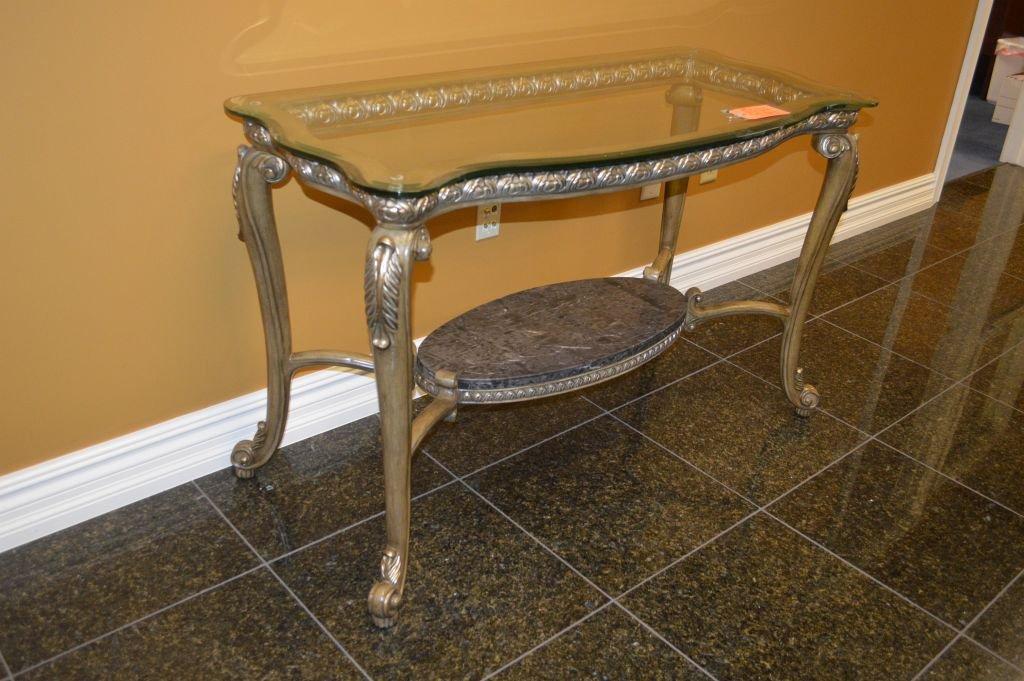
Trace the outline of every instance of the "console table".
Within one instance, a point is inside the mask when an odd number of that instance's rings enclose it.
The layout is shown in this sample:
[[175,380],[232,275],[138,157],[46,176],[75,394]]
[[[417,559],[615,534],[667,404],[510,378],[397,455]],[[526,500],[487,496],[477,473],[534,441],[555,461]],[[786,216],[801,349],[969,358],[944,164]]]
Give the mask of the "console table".
[[[808,416],[820,402],[817,390],[803,380],[798,361],[802,329],[816,280],[833,233],[854,186],[858,169],[857,139],[848,133],[860,110],[876,102],[698,50],[678,49],[252,95],[228,99],[226,110],[241,119],[250,146],[240,146],[232,188],[241,232],[254,270],[265,335],[268,377],[268,412],[253,438],[237,444],[231,458],[237,476],[248,479],[278,449],[286,422],[291,378],[297,370],[315,366],[352,367],[374,372],[379,399],[386,497],[386,541],[378,580],[369,591],[368,608],[377,626],[392,626],[402,601],[409,555],[411,455],[440,419],[454,419],[458,405],[530,400],[581,388],[614,378],[651,360],[702,321],[733,314],[767,314],[783,321],[781,376],[785,394],[800,416]],[[634,188],[651,183],[665,183],[659,250],[641,278],[608,278],[561,283],[520,292],[480,306],[440,326],[415,350],[410,331],[410,275],[415,263],[431,257],[431,239],[425,221],[444,212],[484,203],[551,199]],[[814,150],[828,159],[824,181],[802,249],[788,305],[760,300],[705,304],[698,289],[683,294],[668,285],[689,176],[753,158],[798,135],[811,135]],[[372,356],[329,350],[293,351],[283,265],[271,201],[271,188],[291,174],[303,185],[363,205],[377,221],[366,250],[363,287]],[[417,385],[434,399],[414,417],[412,399]]]

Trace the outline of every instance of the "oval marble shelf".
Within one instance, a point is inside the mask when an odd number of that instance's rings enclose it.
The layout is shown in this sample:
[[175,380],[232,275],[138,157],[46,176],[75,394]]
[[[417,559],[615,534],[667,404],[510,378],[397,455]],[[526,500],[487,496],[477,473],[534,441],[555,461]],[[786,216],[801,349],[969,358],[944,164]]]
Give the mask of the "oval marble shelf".
[[673,287],[641,278],[601,278],[560,283],[522,291],[481,305],[451,320],[432,332],[419,347],[415,366],[417,384],[432,395],[451,395],[451,391],[439,384],[438,375],[455,374],[458,403],[490,403],[526,400],[571,391],[616,377],[659,355],[677,339],[686,313],[686,297]]

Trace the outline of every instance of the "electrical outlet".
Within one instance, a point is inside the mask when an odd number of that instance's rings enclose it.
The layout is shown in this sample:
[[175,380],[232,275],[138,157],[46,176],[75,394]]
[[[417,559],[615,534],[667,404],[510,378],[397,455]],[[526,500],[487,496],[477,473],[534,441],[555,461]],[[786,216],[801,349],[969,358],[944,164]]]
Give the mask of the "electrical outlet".
[[476,230],[476,241],[496,237],[499,235],[500,227],[500,215],[501,203],[493,203],[478,206],[478,210]]
[[702,185],[712,182],[716,180],[718,175],[718,169],[706,171],[701,173],[699,177],[699,184]]
[[640,190],[640,200],[642,201],[657,198],[660,194],[661,184],[659,183],[643,185]]

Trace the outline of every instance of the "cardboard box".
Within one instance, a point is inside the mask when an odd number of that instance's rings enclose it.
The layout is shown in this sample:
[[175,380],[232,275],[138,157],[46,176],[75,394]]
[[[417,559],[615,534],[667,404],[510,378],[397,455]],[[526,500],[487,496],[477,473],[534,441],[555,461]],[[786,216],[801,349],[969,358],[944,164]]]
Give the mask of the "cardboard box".
[[1004,79],[1009,76],[1024,71],[1024,37],[1010,37],[998,39],[995,52],[996,58],[986,99],[992,103],[996,103],[999,97]]
[[1009,125],[1018,102],[1024,83],[1024,74],[1016,74],[1003,79],[992,120],[997,123]]

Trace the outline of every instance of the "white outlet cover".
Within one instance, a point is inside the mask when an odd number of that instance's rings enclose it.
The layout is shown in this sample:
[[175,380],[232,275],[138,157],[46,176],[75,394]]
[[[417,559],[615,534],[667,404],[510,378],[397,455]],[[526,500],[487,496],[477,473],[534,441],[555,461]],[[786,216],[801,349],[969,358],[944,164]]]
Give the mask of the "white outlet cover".
[[498,236],[500,232],[500,215],[501,203],[495,203],[493,204],[486,204],[478,206],[477,222],[476,227],[476,239],[477,241]]
[[643,185],[640,190],[640,201],[647,200],[656,198],[660,195],[661,185],[662,184],[657,183],[653,184]]

